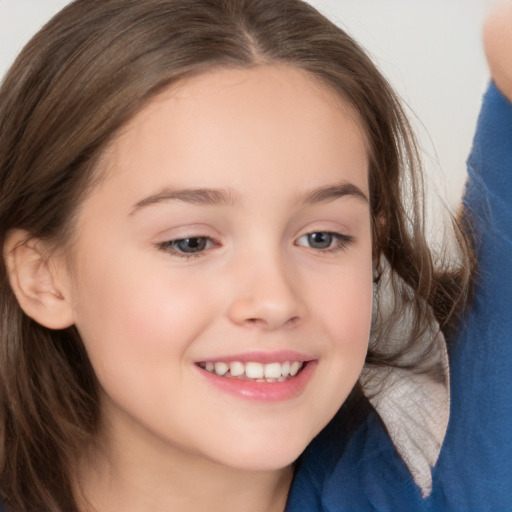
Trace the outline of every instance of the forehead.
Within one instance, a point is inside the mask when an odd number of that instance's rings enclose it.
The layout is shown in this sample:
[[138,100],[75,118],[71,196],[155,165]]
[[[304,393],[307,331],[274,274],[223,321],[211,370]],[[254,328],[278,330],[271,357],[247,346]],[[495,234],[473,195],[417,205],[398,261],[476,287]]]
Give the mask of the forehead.
[[[286,181],[292,168],[294,180],[307,186],[316,187],[314,170],[327,169],[349,173],[355,171],[348,178],[367,192],[367,174],[360,172],[362,159],[368,160],[364,133],[355,110],[329,87],[306,71],[283,65],[273,65],[242,69],[222,68],[208,71],[174,84],[150,101],[124,128],[107,151],[103,160],[109,178],[124,180],[134,173],[160,174],[163,180],[171,179],[175,187],[196,186],[198,179],[203,187],[217,186],[224,176],[236,188],[237,175],[241,180],[249,174],[255,183],[273,182],[281,172]],[[232,169],[238,169],[239,173],[233,176]]]

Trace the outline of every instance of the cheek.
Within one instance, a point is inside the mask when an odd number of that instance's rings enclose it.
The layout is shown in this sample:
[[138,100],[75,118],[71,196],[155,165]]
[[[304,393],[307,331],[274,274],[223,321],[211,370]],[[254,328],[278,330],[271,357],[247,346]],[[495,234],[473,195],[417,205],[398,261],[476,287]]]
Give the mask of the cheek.
[[364,254],[353,264],[341,269],[325,281],[323,294],[316,292],[314,300],[317,317],[321,319],[321,325],[325,329],[324,336],[320,338],[328,345],[325,353],[329,355],[322,362],[321,372],[323,389],[317,396],[321,397],[322,409],[328,412],[328,419],[339,409],[356,383],[365,362],[371,327],[373,291],[371,252],[367,251],[368,257]]
[[203,327],[214,307],[214,301],[204,293],[204,283],[196,279],[183,279],[162,271],[153,261],[151,265],[142,258],[126,258],[111,265],[108,258],[103,258],[99,261],[89,261],[81,267],[79,288],[80,292],[75,298],[75,311],[76,325],[83,339],[94,367],[100,373],[114,367],[120,372],[123,365],[134,370],[142,364],[159,365],[171,357],[181,357]]
[[334,339],[337,344],[346,348],[344,349],[366,350],[370,331],[373,299],[373,278],[371,254],[370,249],[362,251],[359,257],[354,257],[352,262],[327,276],[324,282],[322,293],[316,292],[314,303],[318,305],[318,314],[324,319],[324,323],[330,331],[330,339]]
[[344,284],[344,291],[330,294],[329,299],[324,305],[325,324],[330,331],[328,336],[332,344],[332,364],[333,378],[342,389],[349,387],[348,392],[355,383],[363,367],[368,347],[371,327],[372,309],[372,283],[356,281],[352,284],[348,278]]
[[371,319],[373,290],[371,280],[362,282],[359,279],[355,280],[349,275],[342,283],[337,283],[338,288],[332,290],[322,298],[323,306],[323,314],[326,319],[325,323],[333,329],[333,333],[338,340],[344,344],[353,342],[357,343],[360,339],[368,340],[366,334],[369,333]]

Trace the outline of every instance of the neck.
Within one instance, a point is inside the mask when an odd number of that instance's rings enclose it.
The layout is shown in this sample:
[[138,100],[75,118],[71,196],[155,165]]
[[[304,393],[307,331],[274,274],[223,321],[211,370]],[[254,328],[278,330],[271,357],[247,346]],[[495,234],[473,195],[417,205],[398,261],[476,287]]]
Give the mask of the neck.
[[81,464],[79,490],[79,509],[84,511],[105,512],[115,512],[128,509],[132,512],[166,512],[170,510],[184,512],[203,510],[230,512],[243,510],[247,512],[284,512],[293,472],[291,467],[263,471],[232,468],[191,454],[184,454],[172,447],[139,442],[121,442],[122,436],[117,433],[102,437]]

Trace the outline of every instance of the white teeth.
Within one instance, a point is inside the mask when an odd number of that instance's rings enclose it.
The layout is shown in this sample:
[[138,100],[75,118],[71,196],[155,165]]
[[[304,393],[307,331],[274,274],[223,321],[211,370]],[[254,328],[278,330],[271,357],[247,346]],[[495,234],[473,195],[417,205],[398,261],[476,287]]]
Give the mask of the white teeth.
[[231,376],[235,377],[243,375],[245,372],[245,367],[243,363],[239,362],[231,362],[229,366]]
[[276,363],[272,363],[264,365],[264,374],[265,378],[271,378],[276,379],[280,377],[281,377],[281,364],[277,362]]
[[264,368],[262,364],[260,363],[254,362],[250,362],[245,364],[245,372],[247,377],[251,379],[260,379],[264,377]]
[[293,362],[287,361],[282,363],[276,362],[265,364],[257,362],[251,362],[243,363],[239,361],[225,362],[204,362],[199,365],[208,372],[221,376],[252,379],[263,382],[282,382],[296,375],[304,365],[304,362],[294,361]]
[[298,372],[301,367],[301,363],[296,361],[290,364],[290,374],[291,376],[295,376]]
[[220,376],[222,376],[226,374],[228,372],[229,368],[228,364],[223,362],[216,362],[215,365],[215,373]]

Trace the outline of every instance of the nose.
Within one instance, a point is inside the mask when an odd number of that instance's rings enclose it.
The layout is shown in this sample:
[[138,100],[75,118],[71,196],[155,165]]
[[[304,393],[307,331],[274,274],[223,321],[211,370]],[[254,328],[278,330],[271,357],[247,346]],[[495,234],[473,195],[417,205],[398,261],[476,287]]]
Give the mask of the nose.
[[261,257],[245,262],[244,268],[237,274],[236,281],[234,285],[235,293],[228,311],[228,315],[231,321],[238,325],[251,326],[266,330],[275,330],[280,328],[294,326],[301,322],[305,310],[299,284],[291,266],[287,265],[278,257]]

